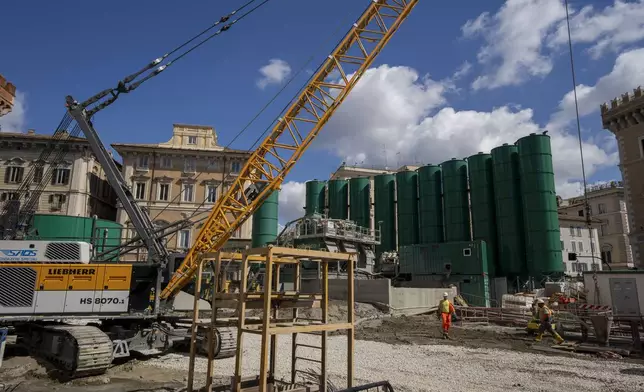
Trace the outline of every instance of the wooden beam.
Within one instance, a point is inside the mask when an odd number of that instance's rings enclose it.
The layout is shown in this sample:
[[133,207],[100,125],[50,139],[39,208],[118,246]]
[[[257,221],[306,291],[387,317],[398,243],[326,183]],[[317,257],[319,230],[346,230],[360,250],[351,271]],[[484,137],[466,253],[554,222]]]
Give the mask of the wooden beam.
[[203,267],[203,263],[199,263],[198,266],[194,295],[193,310],[193,316],[191,330],[190,350],[188,382],[187,387],[187,392],[193,392],[194,372],[195,358],[197,349],[196,345],[198,324],[199,304]]
[[243,254],[241,273],[241,279],[238,297],[239,297],[238,306],[238,316],[239,318],[237,334],[237,342],[236,357],[234,391],[241,391],[242,360],[243,348],[243,332],[245,325],[246,302],[242,300],[243,293],[247,292],[248,280],[247,278],[248,274],[248,253]]
[[354,365],[355,335],[354,327],[355,321],[354,307],[355,305],[355,286],[354,275],[355,259],[353,256],[347,266],[348,275],[347,282],[348,287],[347,298],[347,321],[351,326],[351,328],[347,330],[347,387],[352,389],[354,378]]
[[263,317],[261,345],[260,367],[259,382],[259,392],[268,392],[267,387],[268,376],[269,370],[268,366],[269,354],[269,344],[270,328],[272,281],[273,270],[272,253],[272,249],[268,247],[266,254],[266,261],[264,281],[264,298]]
[[216,336],[217,314],[216,297],[219,290],[219,285],[218,283],[221,270],[221,252],[218,252],[214,262],[212,286],[211,311],[211,321],[208,333],[209,342],[208,343],[208,357],[206,383],[206,392],[212,392],[214,363],[214,356]]

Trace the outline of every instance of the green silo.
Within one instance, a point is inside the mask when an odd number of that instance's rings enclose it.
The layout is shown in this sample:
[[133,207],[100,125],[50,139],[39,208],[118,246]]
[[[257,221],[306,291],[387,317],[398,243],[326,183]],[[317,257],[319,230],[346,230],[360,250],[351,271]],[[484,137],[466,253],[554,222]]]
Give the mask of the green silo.
[[482,240],[486,242],[487,246],[488,274],[494,277],[496,273],[497,255],[497,236],[496,215],[494,197],[493,170],[492,155],[480,152],[476,155],[470,156],[467,160],[468,164],[473,238],[475,240]]
[[561,275],[564,271],[560,241],[560,230],[556,198],[555,183],[551,149],[550,136],[534,133],[517,140],[520,169],[523,204],[523,211],[525,219],[525,233],[527,268],[530,276],[541,277],[556,274]]
[[516,145],[505,144],[491,150],[493,165],[494,188],[498,246],[498,263],[500,271],[497,275],[509,277],[525,276],[526,272],[522,203],[520,184],[520,178],[518,149]]
[[347,180],[335,179],[328,181],[328,217],[334,219],[348,219],[348,190],[349,188]]
[[375,228],[380,230],[381,240],[381,244],[375,248],[378,255],[383,252],[396,250],[395,207],[395,176],[391,174],[382,174],[374,177],[374,199]]
[[418,243],[419,239],[418,204],[418,174],[413,171],[402,171],[396,173],[397,216],[398,224],[398,248],[408,245],[413,245]]
[[350,199],[349,206],[350,220],[351,220],[361,227],[370,228],[370,179],[366,177],[358,177],[349,179],[349,194]]
[[306,196],[305,215],[311,215],[315,213],[320,214],[324,214],[325,204],[325,182],[316,180],[306,181]]
[[460,241],[467,241],[471,240],[471,232],[468,193],[467,164],[464,160],[458,160],[454,158],[441,164],[443,184],[443,193],[445,242]]
[[442,197],[442,175],[440,165],[426,165],[418,169],[419,221],[419,243],[426,244],[444,242],[443,212]]
[[275,191],[267,197],[259,208],[253,213],[252,228],[252,239],[251,243],[253,248],[262,247],[269,243],[274,242],[278,234],[278,205],[279,191]]

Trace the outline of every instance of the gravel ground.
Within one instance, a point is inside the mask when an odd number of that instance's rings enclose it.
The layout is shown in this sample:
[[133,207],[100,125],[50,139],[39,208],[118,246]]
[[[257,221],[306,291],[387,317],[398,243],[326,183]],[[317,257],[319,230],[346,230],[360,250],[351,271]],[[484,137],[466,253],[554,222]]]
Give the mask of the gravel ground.
[[[452,392],[461,391],[497,391],[509,389],[515,391],[625,391],[644,391],[644,366],[623,362],[579,359],[483,348],[472,349],[460,346],[439,344],[429,345],[398,345],[369,341],[356,341],[355,360],[356,369],[355,380],[356,384],[388,379],[397,391],[423,391],[448,389]],[[346,336],[329,337],[328,363],[331,383],[340,388],[346,386]],[[243,374],[251,376],[259,372],[259,336],[247,335],[244,339],[244,353]],[[170,354],[144,362],[140,365],[176,370],[187,369],[188,363],[186,356],[178,354]],[[279,337],[278,344],[279,351],[277,377],[287,377],[290,371],[290,337]],[[233,375],[235,358],[216,361],[215,374],[219,376]],[[206,370],[206,360],[198,357],[195,370],[202,372]],[[315,344],[320,338],[304,335],[302,343]],[[306,361],[299,370],[316,370],[315,364]],[[301,349],[297,356],[310,356],[311,349]]]

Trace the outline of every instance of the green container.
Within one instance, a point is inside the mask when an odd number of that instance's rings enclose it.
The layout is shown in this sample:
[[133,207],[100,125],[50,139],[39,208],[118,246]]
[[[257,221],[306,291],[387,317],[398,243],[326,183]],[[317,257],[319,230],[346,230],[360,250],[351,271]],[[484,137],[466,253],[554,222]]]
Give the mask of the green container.
[[476,155],[471,156],[467,159],[468,164],[470,191],[470,198],[472,221],[473,236],[474,240],[482,240],[487,242],[488,262],[488,271],[490,276],[496,276],[497,250],[497,232],[495,204],[494,199],[493,170],[492,156],[481,152]]
[[359,226],[367,228],[371,228],[370,221],[370,179],[358,177],[349,179],[349,187],[350,203],[349,207],[350,215],[350,219]]
[[452,157],[452,160],[441,163],[443,182],[443,191],[445,238],[445,242],[456,241],[467,241],[471,240],[471,231],[468,193],[467,162],[463,160],[458,160]]
[[305,215],[324,214],[325,210],[325,182],[316,180],[308,181],[306,183]]
[[396,173],[397,216],[398,224],[398,247],[409,245],[417,244],[419,240],[418,202],[417,188],[418,186],[418,174],[413,171],[402,171]]
[[262,247],[270,243],[274,242],[278,234],[278,207],[279,191],[275,191],[267,197],[259,208],[253,213],[252,230],[252,238],[251,242],[253,248]]
[[426,244],[444,242],[443,208],[442,201],[442,177],[440,165],[427,165],[418,169],[419,216],[419,243]]
[[328,217],[332,219],[341,219],[345,220],[348,219],[348,192],[349,186],[347,180],[336,179],[328,181]]
[[[93,244],[96,254],[109,251],[120,246],[122,242],[123,232],[122,226],[117,222],[100,219],[95,219],[91,218],[49,214],[37,214],[33,216],[32,227],[35,234],[26,238],[32,240],[55,241],[78,241],[87,242]],[[117,249],[100,259],[100,261],[112,261],[117,260],[119,253]]]
[[411,245],[399,248],[399,263],[400,273],[414,276],[419,275],[443,275],[447,273],[456,274],[487,275],[489,270],[487,255],[487,246],[485,241],[471,241],[467,242],[457,242]]
[[527,267],[529,275],[535,277],[540,277],[563,274],[564,270],[560,241],[560,229],[556,197],[554,173],[551,149],[550,136],[532,134],[517,140],[520,168],[523,199],[523,211],[525,219],[526,253]]
[[505,144],[492,150],[495,203],[497,229],[499,270],[496,275],[511,278],[518,276],[526,276],[527,271],[525,259],[525,251],[522,200],[520,186],[520,178],[518,146]]
[[376,246],[376,252],[378,256],[383,252],[392,251],[396,251],[396,233],[395,195],[395,176],[391,174],[382,174],[374,177],[374,201],[375,227],[380,229],[381,239],[381,244]]

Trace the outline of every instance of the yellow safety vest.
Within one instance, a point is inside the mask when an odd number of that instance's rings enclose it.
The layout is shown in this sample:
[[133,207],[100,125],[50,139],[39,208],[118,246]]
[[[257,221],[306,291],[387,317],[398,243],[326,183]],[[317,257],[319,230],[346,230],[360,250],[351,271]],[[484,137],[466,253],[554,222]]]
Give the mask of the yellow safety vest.
[[540,310],[539,312],[540,318],[541,320],[545,320],[551,317],[552,316],[552,312],[548,307],[544,305]]
[[449,300],[445,299],[439,303],[439,308],[441,313],[450,313],[450,304]]

